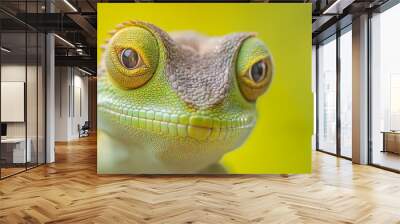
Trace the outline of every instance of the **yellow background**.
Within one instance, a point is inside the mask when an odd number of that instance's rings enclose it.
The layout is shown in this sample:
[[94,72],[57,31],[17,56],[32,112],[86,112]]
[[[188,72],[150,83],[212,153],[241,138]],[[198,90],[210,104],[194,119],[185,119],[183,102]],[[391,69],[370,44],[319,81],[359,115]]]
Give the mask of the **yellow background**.
[[[98,49],[108,37],[108,32],[114,29],[114,26],[127,20],[142,20],[152,23],[166,31],[194,30],[209,35],[224,35],[228,33],[245,31],[258,33],[258,37],[265,41],[274,58],[275,66],[275,77],[268,92],[257,100],[257,105],[259,115],[256,127],[246,142],[238,149],[225,155],[221,161],[230,173],[260,174],[265,173],[302,173],[311,172],[311,147],[313,124],[313,97],[311,89],[311,4],[276,4],[254,3],[170,3],[137,3],[131,4],[111,3],[98,3]],[[98,61],[101,56],[99,52]]]

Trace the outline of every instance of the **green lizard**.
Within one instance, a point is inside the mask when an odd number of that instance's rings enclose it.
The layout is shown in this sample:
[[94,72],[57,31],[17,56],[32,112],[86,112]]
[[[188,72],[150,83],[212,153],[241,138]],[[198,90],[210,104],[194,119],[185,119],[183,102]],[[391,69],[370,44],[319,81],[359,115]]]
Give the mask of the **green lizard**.
[[[219,37],[207,37],[194,32],[166,33],[154,25],[140,21],[131,21],[120,25],[111,33],[111,37],[103,47],[104,52],[98,70],[99,154],[99,173],[189,173],[208,172],[213,167],[218,167],[218,162],[224,154],[237,148],[246,140],[256,122],[257,115],[255,101],[269,88],[273,75],[273,66],[272,57],[265,44],[252,33],[234,33]],[[224,172],[215,170],[209,172]]]

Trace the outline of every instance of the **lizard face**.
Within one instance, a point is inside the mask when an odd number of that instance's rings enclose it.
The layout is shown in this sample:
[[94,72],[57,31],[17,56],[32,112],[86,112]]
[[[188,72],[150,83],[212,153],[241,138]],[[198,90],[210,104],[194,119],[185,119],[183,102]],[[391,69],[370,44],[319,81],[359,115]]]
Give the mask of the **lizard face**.
[[142,150],[155,166],[174,172],[191,172],[198,171],[216,162],[226,153],[240,146],[247,138],[256,122],[256,111],[255,102],[269,87],[273,74],[273,65],[271,55],[263,42],[251,33],[235,33],[220,37],[207,37],[191,32],[168,34],[155,26],[144,22],[132,21],[118,27],[106,45],[99,69],[98,92],[98,105],[100,117],[99,128],[113,137],[119,140],[133,150]]

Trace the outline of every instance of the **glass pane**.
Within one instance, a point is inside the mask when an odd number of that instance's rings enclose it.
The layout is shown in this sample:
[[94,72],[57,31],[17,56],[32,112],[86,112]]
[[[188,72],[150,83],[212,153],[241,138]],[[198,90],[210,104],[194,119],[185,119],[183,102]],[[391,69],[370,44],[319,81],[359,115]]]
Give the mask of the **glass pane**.
[[38,123],[38,118],[37,120],[38,112],[37,104],[38,92],[37,83],[38,79],[37,75],[38,71],[37,65],[38,61],[37,43],[38,39],[36,32],[27,33],[28,42],[27,40],[28,48],[27,77],[27,93],[26,97],[27,105],[27,135],[28,149],[30,148],[30,158],[27,163],[28,168],[33,167],[37,165],[37,161],[38,153],[37,155],[38,145],[37,141]]
[[341,155],[351,158],[352,156],[352,34],[351,30],[341,35],[340,40],[340,70],[341,68],[340,76],[341,74],[340,83],[340,109],[341,131]]
[[372,84],[372,126],[372,163],[393,169],[400,170],[400,107],[399,103],[400,95],[400,64],[398,58],[398,52],[400,52],[400,46],[398,41],[400,38],[400,31],[397,27],[400,20],[400,5],[397,5],[392,8],[380,14],[375,15],[372,19]]
[[1,114],[2,132],[1,147],[1,157],[2,177],[8,176],[25,170],[26,161],[30,161],[31,150],[26,151],[26,131],[25,108],[26,74],[26,32],[13,32],[7,33],[3,32],[1,35],[1,44],[2,48],[7,50],[1,50]]
[[[38,34],[35,30],[27,29],[27,52],[28,56],[27,67],[27,97],[26,101],[27,105],[27,143],[29,144],[27,149],[31,151],[30,156],[30,160],[28,160],[27,167],[29,168],[37,166],[38,162],[38,105],[38,64],[39,60],[38,55]],[[39,12],[39,6],[37,1],[28,1],[27,3],[26,12],[31,14]],[[30,19],[32,23],[37,23],[38,17],[35,16]]]
[[38,39],[39,37],[38,46],[38,101],[38,164],[42,164],[45,163],[45,68],[45,56],[46,58],[45,49],[45,35],[39,32]]
[[[12,18],[0,11],[0,17],[6,22],[0,23],[1,57],[1,103],[2,141],[0,145],[0,169],[2,178],[35,166],[39,163],[45,163],[45,77],[44,73],[45,57],[45,35],[34,30],[19,20]],[[43,13],[45,10],[45,0],[28,1],[16,0],[14,1],[0,1],[0,7],[22,19],[27,19],[34,23],[39,21],[31,21],[39,18],[31,14],[38,13]]]
[[327,152],[336,153],[336,41],[334,37],[333,40],[319,46],[318,51],[318,89],[319,93],[318,98],[318,148]]

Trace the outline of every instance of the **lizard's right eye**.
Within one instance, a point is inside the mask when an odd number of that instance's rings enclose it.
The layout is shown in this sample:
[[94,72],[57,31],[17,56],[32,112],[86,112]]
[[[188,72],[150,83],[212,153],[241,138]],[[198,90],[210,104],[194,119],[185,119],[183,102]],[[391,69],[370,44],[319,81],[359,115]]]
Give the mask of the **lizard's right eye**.
[[144,85],[149,81],[150,81],[156,71],[159,60],[159,47],[157,39],[150,31],[145,28],[136,26],[130,26],[122,29],[115,34],[114,35],[108,45],[105,54],[105,61],[109,77],[114,84],[123,89],[133,89],[138,88]]

